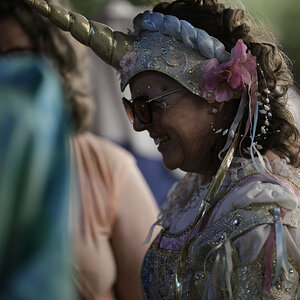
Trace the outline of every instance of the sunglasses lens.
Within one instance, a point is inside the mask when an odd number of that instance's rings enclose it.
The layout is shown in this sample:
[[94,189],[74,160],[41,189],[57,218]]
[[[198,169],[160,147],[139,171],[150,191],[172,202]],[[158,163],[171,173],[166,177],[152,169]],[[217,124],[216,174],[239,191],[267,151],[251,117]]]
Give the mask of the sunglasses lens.
[[123,100],[123,105],[125,109],[125,111],[128,117],[130,122],[133,123],[134,121],[134,115],[132,110],[131,103],[125,98],[121,99]]
[[135,113],[138,118],[142,123],[146,124],[151,122],[151,113],[149,105],[145,101],[149,100],[148,99],[148,97],[142,97],[138,99],[136,99],[133,103],[133,105]]
[[145,102],[150,99],[146,96],[141,96],[133,100],[133,103],[126,99],[127,98],[122,98],[124,107],[127,115],[131,123],[135,122],[134,121],[135,116],[139,119],[140,123],[147,124],[151,123],[152,115],[151,109],[149,104]]

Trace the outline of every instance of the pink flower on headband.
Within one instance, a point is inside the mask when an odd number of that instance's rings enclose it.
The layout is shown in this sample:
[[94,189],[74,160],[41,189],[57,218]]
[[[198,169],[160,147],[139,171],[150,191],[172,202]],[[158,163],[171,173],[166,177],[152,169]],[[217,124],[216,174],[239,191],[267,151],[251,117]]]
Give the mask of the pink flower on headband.
[[204,97],[210,102],[216,101],[220,102],[232,100],[233,96],[240,97],[242,93],[246,88],[246,85],[250,85],[252,76],[256,73],[256,57],[251,54],[249,50],[247,53],[247,48],[242,39],[239,39],[231,51],[231,60],[227,62],[220,64],[216,58],[209,59],[204,67],[203,72],[203,76],[202,89],[204,93]]
[[132,46],[128,46],[127,49],[127,51],[121,60],[120,63],[121,70],[120,71],[121,75],[124,75],[130,71],[134,71],[133,70],[135,66],[138,55],[138,51],[134,48]]

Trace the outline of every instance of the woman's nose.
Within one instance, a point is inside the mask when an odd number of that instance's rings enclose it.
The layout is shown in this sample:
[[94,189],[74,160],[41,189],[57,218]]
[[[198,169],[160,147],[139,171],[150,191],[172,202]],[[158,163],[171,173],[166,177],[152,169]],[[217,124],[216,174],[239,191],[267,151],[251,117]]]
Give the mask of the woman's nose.
[[149,124],[143,124],[137,117],[136,115],[134,118],[133,126],[134,130],[139,132],[145,130],[146,130],[146,129],[148,125]]

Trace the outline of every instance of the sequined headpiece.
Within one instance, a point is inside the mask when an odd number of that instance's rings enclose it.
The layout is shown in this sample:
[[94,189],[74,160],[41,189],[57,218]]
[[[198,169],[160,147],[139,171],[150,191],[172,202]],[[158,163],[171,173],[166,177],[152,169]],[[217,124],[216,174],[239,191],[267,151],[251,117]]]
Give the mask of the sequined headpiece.
[[164,15],[160,13],[146,11],[136,16],[133,22],[135,31],[132,35],[136,37],[133,46],[129,48],[121,64],[121,88],[123,91],[132,77],[139,73],[147,70],[152,71],[157,71],[166,74],[177,81],[194,94],[200,96],[204,96],[201,86],[203,68],[208,59],[215,58],[222,63],[230,58],[230,54],[226,52],[223,44],[216,39],[210,36],[204,31],[194,27],[186,21],[182,20],[170,15]]
[[[103,24],[88,20],[80,14],[69,12],[63,8],[44,0],[23,0],[63,30],[68,31],[80,42],[92,48],[101,59],[119,71],[121,82],[121,90],[123,91],[133,76],[146,70],[164,73],[177,81],[194,94],[202,97],[210,102],[219,101],[228,101],[234,96],[239,97],[249,84],[251,77],[255,71],[255,62],[250,64],[248,59],[245,64],[240,64],[242,54],[236,59],[233,54],[228,53],[221,42],[204,31],[194,27],[185,20],[180,20],[174,16],[153,12],[146,11],[136,16],[134,20],[134,32],[127,34],[115,31]],[[203,75],[219,83],[217,88],[210,85]],[[225,93],[220,87],[225,87]],[[221,75],[222,81],[218,80]],[[246,55],[247,47],[244,51]]]
[[174,79],[194,94],[202,97],[202,91],[199,83],[202,81],[202,72],[201,68],[204,57],[201,56],[198,51],[186,46],[182,43],[177,41],[174,37],[167,36],[157,32],[144,31],[139,34],[139,38],[138,42],[134,42],[133,48],[128,51],[123,60],[124,67],[120,70],[121,88],[122,92],[134,76],[144,71],[157,71],[165,74]]
[[121,89],[124,90],[126,86],[135,75],[148,70],[161,72],[176,80],[194,94],[202,97],[211,103],[215,101],[219,102],[228,101],[234,98],[241,98],[240,105],[238,112],[230,128],[223,131],[228,135],[228,139],[219,156],[232,144],[233,138],[245,110],[246,102],[249,97],[249,116],[244,137],[249,130],[254,111],[258,111],[256,97],[257,83],[256,58],[251,55],[243,41],[239,40],[229,54],[221,42],[204,31],[193,26],[185,20],[180,20],[175,16],[146,11],[136,16],[134,20],[134,32],[127,34],[115,31],[103,24],[88,20],[84,17],[76,13],[68,11],[44,0],[23,0],[28,4],[33,7],[44,16],[48,18],[60,28],[71,33],[78,41],[92,48],[101,59],[119,71],[121,82]]
[[[115,31],[103,24],[88,20],[81,15],[67,10],[44,0],[23,0],[63,30],[68,31],[80,42],[90,47],[104,61],[119,71],[121,82],[121,89],[124,90],[126,86],[135,75],[148,70],[164,73],[177,81],[194,94],[202,97],[211,103],[215,101],[219,102],[228,101],[234,98],[241,98],[240,105],[236,116],[230,128],[223,130],[223,134],[229,134],[226,144],[219,154],[220,159],[222,153],[228,149],[232,143],[235,133],[244,113],[248,97],[249,101],[249,116],[244,135],[249,131],[251,121],[254,115],[254,111],[258,112],[256,96],[257,85],[256,58],[251,55],[243,41],[239,40],[229,54],[222,43],[203,30],[194,27],[185,20],[180,20],[175,16],[146,11],[136,16],[134,20],[134,32],[126,34]],[[256,146],[253,139],[251,149]],[[214,130],[217,134],[220,130]],[[256,133],[252,134],[254,139]]]

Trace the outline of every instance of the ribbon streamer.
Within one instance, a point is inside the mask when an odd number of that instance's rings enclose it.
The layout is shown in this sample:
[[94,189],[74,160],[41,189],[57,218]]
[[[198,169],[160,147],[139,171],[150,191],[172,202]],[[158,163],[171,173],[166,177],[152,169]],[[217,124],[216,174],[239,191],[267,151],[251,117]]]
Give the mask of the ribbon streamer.
[[162,218],[159,218],[156,222],[151,225],[153,226],[151,226],[147,236],[144,242],[143,241],[143,245],[145,245],[149,243],[152,237],[155,226],[159,224],[161,222]]
[[221,161],[222,159],[221,155],[229,148],[232,143],[233,140],[238,126],[239,125],[242,118],[245,110],[247,97],[246,98],[246,93],[244,92],[241,99],[237,113],[233,122],[232,123],[231,127],[230,127],[226,143],[222,150],[219,152],[218,157]]
[[280,208],[278,207],[277,207],[273,209],[274,222],[275,226],[276,246],[276,271],[275,276],[272,282],[272,285],[275,285],[280,275],[282,270],[284,271],[284,274],[287,280],[289,280],[289,265],[287,251],[286,243],[284,233],[282,221]]
[[[223,292],[228,292],[229,300],[232,300],[233,295],[232,291],[231,280],[231,276],[233,268],[232,255],[231,246],[230,241],[225,232],[224,237],[224,241],[209,251],[209,252],[205,259],[204,264],[204,273],[210,283],[210,287],[207,295],[209,299],[216,299],[216,289],[217,289]],[[211,281],[208,277],[206,268],[207,262],[212,253],[217,252],[212,272],[212,278]],[[220,278],[220,285],[218,286],[217,282],[219,281]]]
[[[271,183],[273,183],[281,185],[281,183],[261,170],[257,164],[255,158],[253,150],[254,149],[257,154],[260,161],[263,166],[265,166],[264,162],[260,153],[256,148],[254,144],[255,134],[256,134],[256,130],[258,118],[258,103],[256,102],[255,110],[254,115],[254,120],[253,125],[251,138],[250,153],[251,159],[256,170],[261,174],[270,180]],[[265,169],[267,168],[265,167],[264,167]]]
[[225,256],[225,262],[226,266],[225,273],[225,277],[226,287],[229,295],[229,299],[231,300],[232,298],[233,292],[232,294],[231,280],[231,276],[233,268],[232,256],[232,252],[230,242],[227,238],[224,244]]
[[188,255],[188,248],[190,236],[199,222],[210,208],[217,193],[224,179],[230,165],[232,161],[235,150],[239,140],[240,126],[237,133],[231,146],[227,152],[207,192],[198,210],[198,213],[194,221],[189,234],[181,251],[178,263],[177,270],[175,277],[175,299],[180,300],[182,295],[183,285],[184,271],[186,267],[186,263]]

